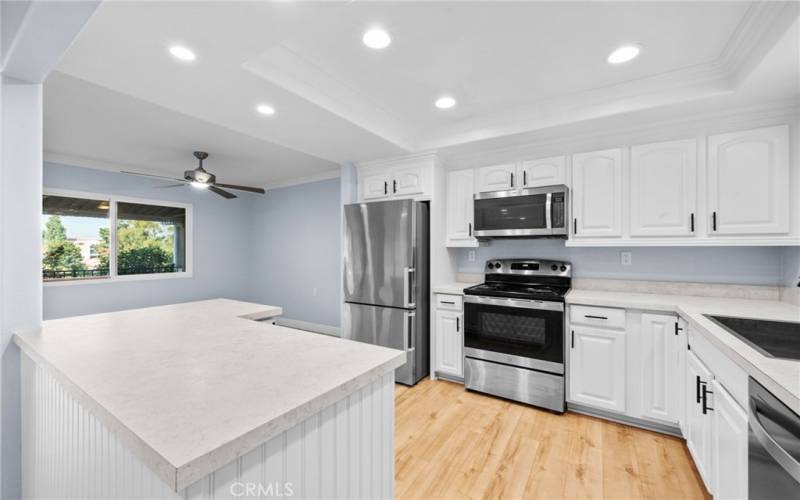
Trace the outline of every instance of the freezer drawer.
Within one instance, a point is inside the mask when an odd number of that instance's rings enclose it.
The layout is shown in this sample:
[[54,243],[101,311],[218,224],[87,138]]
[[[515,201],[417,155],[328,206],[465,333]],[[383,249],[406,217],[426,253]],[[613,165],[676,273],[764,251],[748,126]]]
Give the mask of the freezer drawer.
[[559,412],[565,412],[565,398],[564,377],[547,373],[466,357],[465,362],[465,384],[466,388],[545,408]]
[[415,370],[415,347],[416,311],[412,310],[352,303],[345,303],[343,323],[343,338],[406,351],[407,362],[396,370],[396,381],[408,385],[413,385],[416,381],[414,374]]

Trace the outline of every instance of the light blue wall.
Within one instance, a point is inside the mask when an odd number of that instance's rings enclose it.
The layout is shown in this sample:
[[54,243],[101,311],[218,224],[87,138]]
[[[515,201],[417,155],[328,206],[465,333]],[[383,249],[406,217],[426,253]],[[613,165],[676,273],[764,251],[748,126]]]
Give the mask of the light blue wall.
[[782,275],[782,285],[788,287],[795,287],[800,286],[800,247],[785,247],[781,257]]
[[[696,247],[692,248],[670,247],[651,248],[641,247],[632,248],[566,247],[563,240],[540,239],[536,240],[494,240],[489,246],[476,249],[476,262],[468,261],[468,249],[454,249],[458,272],[481,274],[486,260],[492,258],[503,258],[526,257],[570,261],[573,265],[573,277],[584,278],[647,280],[747,284],[758,285],[782,285],[786,280],[782,266],[782,256],[785,249],[778,247]],[[632,251],[632,265],[624,266],[620,264],[620,251]]]
[[185,188],[161,189],[156,187],[169,183],[134,176],[64,165],[44,163],[44,187],[121,195],[135,197],[177,201],[192,204],[194,216],[193,277],[108,283],[44,287],[44,319],[86,314],[220,297],[247,300],[246,281],[249,275],[250,235],[249,219],[255,195],[245,194],[234,200],[226,200],[212,193]]
[[251,250],[249,274],[251,299],[257,302],[278,305],[284,307],[284,317],[332,326],[340,327],[341,295],[341,221],[340,180],[337,178],[268,191],[268,196],[254,200],[251,236],[249,240]]

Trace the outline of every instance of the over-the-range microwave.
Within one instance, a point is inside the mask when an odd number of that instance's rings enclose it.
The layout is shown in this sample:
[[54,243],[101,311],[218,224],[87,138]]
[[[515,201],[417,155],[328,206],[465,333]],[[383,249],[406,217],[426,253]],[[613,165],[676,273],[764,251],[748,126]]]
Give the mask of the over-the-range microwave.
[[474,236],[480,239],[519,237],[566,237],[568,233],[568,188],[564,185],[551,186],[503,191],[480,193],[474,195]]

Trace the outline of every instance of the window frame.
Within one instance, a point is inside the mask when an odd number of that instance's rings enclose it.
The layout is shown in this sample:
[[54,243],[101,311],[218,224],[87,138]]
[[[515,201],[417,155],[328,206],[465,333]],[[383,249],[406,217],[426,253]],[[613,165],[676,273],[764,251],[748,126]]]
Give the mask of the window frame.
[[[43,287],[50,287],[106,284],[120,282],[193,278],[193,204],[157,199],[123,196],[111,194],[50,188],[45,188],[41,194],[45,195],[98,200],[109,200],[109,274],[107,278],[99,279],[82,279],[51,281],[42,281]],[[165,206],[185,209],[186,216],[185,243],[185,270],[180,272],[122,275],[117,274],[117,202]]]

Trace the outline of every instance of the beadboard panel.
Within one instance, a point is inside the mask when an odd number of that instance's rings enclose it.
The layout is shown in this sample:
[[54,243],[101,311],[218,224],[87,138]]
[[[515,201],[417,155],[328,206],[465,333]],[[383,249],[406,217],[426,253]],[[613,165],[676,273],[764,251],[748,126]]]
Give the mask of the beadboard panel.
[[22,399],[22,423],[23,497],[27,499],[63,498],[180,500],[238,498],[392,498],[394,490],[394,373],[389,373],[279,435],[179,492],[175,492],[137,457],[133,455],[111,431],[71,395],[69,391],[44,368],[22,353],[21,367]]

